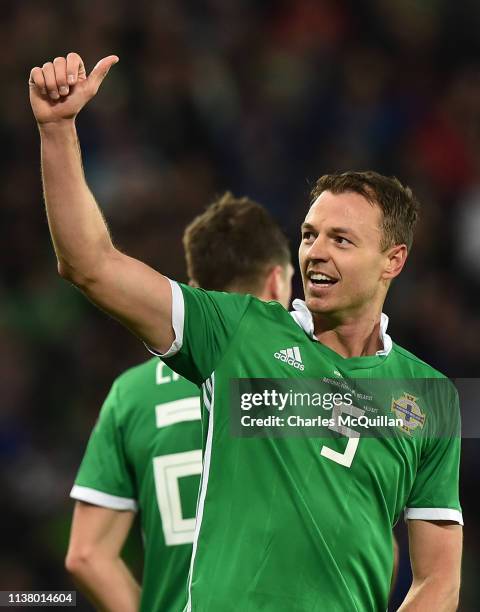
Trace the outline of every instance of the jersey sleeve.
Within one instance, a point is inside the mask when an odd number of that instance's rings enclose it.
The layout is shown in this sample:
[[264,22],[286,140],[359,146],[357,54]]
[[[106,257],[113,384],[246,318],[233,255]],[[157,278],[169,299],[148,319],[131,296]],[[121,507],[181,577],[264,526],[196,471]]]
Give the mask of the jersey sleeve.
[[458,426],[449,428],[450,432],[444,435],[440,433],[428,441],[428,445],[423,455],[405,510],[405,519],[440,520],[455,521],[463,526],[463,520],[459,497],[459,489],[460,439],[460,424],[458,395],[455,391],[455,397],[450,405],[454,413],[454,419]]
[[137,507],[135,482],[129,469],[125,454],[121,427],[117,424],[116,414],[119,403],[119,396],[118,381],[115,381],[101,409],[98,420],[92,432],[72,490],[70,496],[75,499],[96,505],[117,510],[131,510],[136,511]]
[[149,348],[155,354],[163,359],[173,370],[199,386],[211,375],[227,349],[241,322],[252,300],[251,296],[232,293],[226,293],[193,288],[183,284],[170,281],[172,288],[172,323],[175,333],[175,340],[168,352],[163,355]]

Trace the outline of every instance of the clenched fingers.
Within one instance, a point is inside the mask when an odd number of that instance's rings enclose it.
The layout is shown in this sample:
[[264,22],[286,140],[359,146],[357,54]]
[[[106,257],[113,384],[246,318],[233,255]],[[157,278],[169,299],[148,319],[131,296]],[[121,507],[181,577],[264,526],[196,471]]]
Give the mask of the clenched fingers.
[[50,98],[54,100],[58,100],[60,96],[57,85],[56,81],[55,72],[54,66],[52,62],[46,62],[42,67],[43,74],[47,91]]
[[86,74],[83,62],[80,56],[77,53],[71,52],[66,56],[66,61],[67,83],[70,85],[74,85],[78,79],[82,80],[86,78]]
[[34,86],[44,95],[48,95],[52,101],[57,101],[67,96],[70,92],[71,88],[80,83],[84,83],[85,87],[81,90],[88,94],[89,99],[95,95],[102,82],[112,65],[118,62],[118,56],[114,55],[107,56],[98,62],[90,74],[87,78],[84,64],[80,56],[76,53],[71,52],[65,57],[56,57],[53,62],[46,62],[41,68],[37,67],[33,68],[30,74],[30,86]]
[[31,71],[29,81],[29,85],[35,87],[39,90],[41,94],[46,95],[47,91],[44,77],[42,69],[39,67],[34,67]]
[[66,59],[63,57],[56,57],[53,62],[56,83],[58,91],[61,96],[66,96],[69,92],[69,88],[67,84]]

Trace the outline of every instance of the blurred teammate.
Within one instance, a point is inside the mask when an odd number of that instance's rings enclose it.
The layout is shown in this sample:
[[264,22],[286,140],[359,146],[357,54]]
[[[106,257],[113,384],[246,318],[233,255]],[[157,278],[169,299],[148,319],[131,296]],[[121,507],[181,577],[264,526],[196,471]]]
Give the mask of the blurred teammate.
[[[200,403],[198,387],[178,375],[156,357],[127,371],[115,381],[101,411],[71,493],[76,502],[66,565],[87,595],[100,609],[115,612],[136,612],[141,597],[140,609],[146,612],[180,611],[186,603],[187,581],[195,523],[195,510],[201,470],[201,448]],[[286,309],[289,305],[292,269],[287,240],[269,213],[259,205],[245,198],[238,199],[226,193],[186,228],[184,245],[191,284],[208,289],[251,293],[264,300],[278,300]],[[119,556],[137,510],[140,515],[145,551],[142,587]]]
[[[381,379],[404,381],[403,395],[392,398],[420,428],[436,418],[437,408],[456,415],[459,401],[451,385],[430,407],[423,396],[413,397],[411,381],[444,377],[412,354],[394,344],[386,332],[388,320],[381,312],[390,283],[402,271],[412,239],[418,206],[410,191],[397,181],[372,172],[322,176],[311,193],[313,201],[302,228],[299,256],[306,302],[296,301],[293,317],[279,305],[236,294],[206,292],[176,283],[114,248],[103,218],[83,176],[73,118],[94,95],[117,56],[103,58],[88,77],[78,55],[73,54],[31,71],[30,101],[41,133],[43,182],[49,222],[61,275],[80,287],[90,298],[162,354],[172,368],[203,388],[202,399],[208,424],[189,583],[188,611],[252,610],[321,612],[386,610],[393,559],[391,528],[405,510],[408,521],[413,583],[400,610],[455,610],[459,596],[462,522],[458,493],[459,439],[452,437],[433,437],[402,434],[389,438],[365,438],[350,429],[334,430],[344,434],[333,438],[268,437],[246,439],[230,435],[230,380],[289,378],[289,385],[306,378]],[[352,405],[352,416],[363,415],[364,410]],[[73,77],[71,92],[65,89],[70,73]]]

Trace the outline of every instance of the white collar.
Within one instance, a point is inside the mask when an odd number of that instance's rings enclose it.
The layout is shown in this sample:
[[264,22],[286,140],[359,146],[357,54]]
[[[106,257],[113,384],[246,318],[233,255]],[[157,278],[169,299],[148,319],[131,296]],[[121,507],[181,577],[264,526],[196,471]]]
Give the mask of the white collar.
[[[304,301],[305,300],[295,299],[292,304],[294,311],[290,312],[291,315],[300,327],[313,339],[318,341],[314,334],[314,324],[312,315]],[[392,348],[392,338],[386,333],[389,321],[388,316],[382,312],[380,322],[380,339],[384,348],[376,352],[376,356],[387,356],[390,352]]]

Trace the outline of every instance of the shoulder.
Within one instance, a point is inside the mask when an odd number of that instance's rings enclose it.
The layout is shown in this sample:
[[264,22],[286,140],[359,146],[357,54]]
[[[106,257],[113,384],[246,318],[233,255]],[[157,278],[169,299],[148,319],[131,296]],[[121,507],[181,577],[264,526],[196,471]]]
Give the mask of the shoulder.
[[275,301],[264,301],[254,296],[249,295],[250,300],[249,307],[268,316],[285,316],[288,321],[292,318],[290,312],[283,307],[279,302]]
[[183,294],[187,309],[194,308],[193,314],[198,307],[207,311],[211,309],[215,311],[223,318],[230,319],[233,317],[238,320],[248,313],[248,315],[274,317],[285,315],[287,321],[291,318],[288,312],[282,305],[275,301],[266,302],[250,294],[206,290],[199,288],[195,288],[179,283]]
[[182,291],[184,298],[190,299],[207,300],[216,301],[228,304],[229,303],[237,303],[248,304],[252,298],[252,296],[248,294],[221,291],[209,290],[197,287],[192,287],[183,283],[178,283],[178,284]]
[[407,377],[429,379],[438,379],[439,383],[438,388],[444,391],[448,390],[448,395],[450,399],[455,398],[458,402],[458,392],[453,382],[444,374],[399,345],[393,343],[392,352],[398,360],[402,362],[403,369],[406,373]]
[[187,321],[190,320],[192,324],[197,324],[200,318],[208,318],[213,317],[217,319],[228,321],[233,321],[241,319],[249,307],[253,298],[252,295],[229,292],[207,290],[200,288],[194,288],[184,284],[179,283],[183,299],[183,303],[177,302],[176,308],[179,313],[184,308]]
[[248,294],[248,303],[243,314],[242,322],[247,329],[252,329],[264,331],[268,329],[273,331],[279,334],[281,328],[285,330],[291,327],[297,329],[298,325],[288,310],[277,301],[265,301]]
[[160,361],[156,356],[146,361],[130,368],[125,371],[116,378],[112,386],[118,389],[123,389],[133,385],[142,384],[147,381],[155,380],[155,374],[160,362]]
[[152,358],[147,361],[126,370],[115,378],[105,399],[100,414],[103,421],[110,419],[117,420],[123,418],[132,406],[135,407],[138,398],[141,398],[145,393],[155,382],[157,364],[160,363],[158,358]]
[[418,375],[428,378],[441,378],[446,379],[448,377],[409,351],[393,342],[392,351],[393,355],[407,367],[405,368],[412,370]]
[[444,406],[450,410],[452,407],[456,407],[456,413],[458,413],[459,407],[459,398],[458,391],[454,383],[444,374],[402,347],[393,343],[392,352],[397,361],[400,365],[401,378],[405,378],[410,380],[414,379],[418,379],[419,383],[415,388],[423,393],[427,393],[431,401],[433,399],[435,407]]

